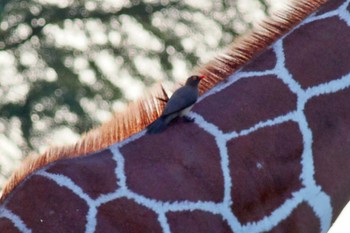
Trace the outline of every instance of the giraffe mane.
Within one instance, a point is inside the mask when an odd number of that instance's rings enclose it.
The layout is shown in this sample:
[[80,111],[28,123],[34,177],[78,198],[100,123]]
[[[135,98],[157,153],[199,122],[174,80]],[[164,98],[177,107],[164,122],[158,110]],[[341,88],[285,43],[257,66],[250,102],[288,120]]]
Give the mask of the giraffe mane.
[[[3,201],[15,187],[29,175],[35,171],[55,161],[67,158],[72,158],[85,155],[109,146],[143,130],[146,126],[160,115],[165,104],[162,100],[168,98],[163,88],[158,88],[147,97],[130,104],[123,112],[118,112],[107,122],[83,135],[81,139],[74,145],[55,147],[51,147],[41,155],[31,155],[27,157],[9,179],[3,188],[3,192],[0,201]],[[280,37],[299,23],[306,17],[320,7],[327,0],[302,0],[300,1],[294,1],[283,10],[274,14],[269,18],[261,23],[259,29],[254,29],[250,32],[238,38],[227,48],[225,52],[215,58],[207,64],[196,68],[195,72],[208,76],[207,78],[201,81],[199,88],[201,95],[220,82],[225,80],[228,76],[258,55]]]

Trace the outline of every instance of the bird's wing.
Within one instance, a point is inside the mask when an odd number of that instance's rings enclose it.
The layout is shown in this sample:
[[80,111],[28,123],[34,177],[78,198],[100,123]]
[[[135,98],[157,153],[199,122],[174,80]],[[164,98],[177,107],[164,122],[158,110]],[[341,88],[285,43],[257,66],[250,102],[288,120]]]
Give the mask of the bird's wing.
[[162,114],[162,116],[166,116],[180,111],[192,105],[196,102],[198,95],[198,91],[197,89],[193,89],[193,87],[184,86],[175,91],[167,103],[164,110]]

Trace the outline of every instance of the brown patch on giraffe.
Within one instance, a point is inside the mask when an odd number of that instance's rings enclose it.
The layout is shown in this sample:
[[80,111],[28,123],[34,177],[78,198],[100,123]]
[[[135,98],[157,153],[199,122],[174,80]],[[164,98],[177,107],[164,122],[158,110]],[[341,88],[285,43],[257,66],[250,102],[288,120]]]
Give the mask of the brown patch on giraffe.
[[69,189],[60,186],[48,179],[43,177],[34,175],[32,176],[21,185],[21,192],[15,192],[10,198],[7,204],[7,208],[19,216],[28,227],[30,229],[34,232],[46,232],[50,229],[56,232],[85,232],[86,219],[80,216],[87,216],[88,208],[86,203],[71,191]]
[[252,221],[257,221],[268,215],[291,197],[291,193],[300,189],[302,186],[299,176],[301,172],[301,156],[303,149],[302,137],[298,125],[294,122],[289,122],[260,129],[246,136],[239,137],[228,142],[229,166],[233,185],[231,193],[233,202],[232,210],[242,224]]
[[241,70],[245,72],[248,71],[264,71],[273,69],[275,67],[277,60],[276,55],[273,50],[272,48],[269,48],[246,65],[245,64],[244,68]]
[[[121,141],[130,136],[144,129],[148,124],[156,119],[161,113],[164,107],[164,103],[157,98],[165,95],[159,88],[150,97],[142,99],[135,103],[131,103],[125,112],[120,113],[116,113],[112,119],[96,129],[90,131],[79,140],[75,145],[51,148],[39,157],[30,156],[14,173],[10,178],[4,187],[0,202],[2,202],[13,189],[27,176],[33,172],[48,164],[61,159],[74,157],[84,155],[104,148],[114,143]],[[202,94],[220,82],[224,80],[231,74],[260,53],[277,39],[303,20],[307,16],[321,6],[327,0],[301,0],[299,1],[294,1],[290,7],[274,15],[274,17],[262,22],[259,30],[255,30],[235,40],[233,44],[228,47],[226,52],[222,56],[218,56],[206,65],[196,69],[198,73],[206,75],[206,79],[202,81],[199,88]]]
[[220,155],[214,138],[196,125],[192,123],[188,123],[176,122],[174,126],[168,128],[166,133],[145,136],[121,148],[121,151],[125,158],[125,171],[127,178],[127,184],[130,189],[147,197],[164,201],[178,201],[182,200],[197,201],[211,201],[218,202],[222,201],[224,189],[223,178],[220,163]]
[[96,233],[116,232],[129,233],[144,232],[161,233],[162,231],[160,224],[158,221],[158,216],[154,212],[147,208],[143,206],[139,205],[133,201],[125,198],[121,198],[104,204],[99,207],[97,216],[97,220]]
[[1,228],[2,232],[7,233],[20,233],[22,232],[18,230],[13,223],[13,222],[6,218],[0,217],[0,230]]
[[342,0],[332,0],[330,1],[329,1],[322,6],[319,11],[317,11],[316,15],[320,15],[326,13],[330,11],[335,10],[343,4],[345,2]]
[[223,218],[222,216],[213,214],[211,213],[198,210],[193,211],[171,212],[167,213],[168,222],[170,226],[171,233],[193,233],[212,232],[229,233],[233,233],[227,222]]
[[[239,131],[251,127],[260,121],[264,121],[287,113],[296,109],[297,98],[283,82],[275,76],[271,75],[257,77],[243,78],[232,84],[230,87],[223,90],[208,97],[196,105],[193,110],[201,115],[208,121],[216,125],[224,132]],[[220,113],[217,114],[213,113],[213,109],[220,109]],[[226,97],[230,95],[230,99]]]
[[[350,35],[347,24],[342,20],[336,17],[326,19],[313,22],[305,25],[299,28],[293,33],[288,36],[284,39],[284,48],[287,68],[293,76],[293,78],[299,82],[303,88],[314,86],[326,82],[337,79],[350,72],[350,61],[349,57],[350,45],[349,41]],[[309,45],[296,49],[299,45],[309,43]],[[323,57],[328,57],[334,59],[319,59]],[[308,54],[313,54],[313,56],[309,56]],[[323,32],[327,30],[327,34]]]
[[[305,113],[310,127],[313,134],[313,148],[315,171],[315,175],[316,183],[320,185],[325,192],[331,197],[333,210],[333,222],[350,199],[350,181],[349,177],[350,159],[350,117],[349,119],[350,107],[349,103],[350,97],[350,89],[348,88],[336,93],[315,97],[308,102],[305,107]],[[336,176],[337,182],[333,182]]]
[[92,198],[96,198],[102,194],[106,194],[115,191],[117,188],[117,181],[115,173],[116,163],[109,149],[94,153],[90,155],[74,159],[68,159],[59,161],[47,170],[48,172],[67,176],[69,178],[76,184],[87,194]]
[[272,229],[269,233],[278,233],[285,232],[287,228],[289,232],[321,232],[319,219],[315,216],[315,214],[311,208],[310,206],[305,203],[301,203],[297,208],[293,210],[292,214],[288,216],[285,220],[281,221],[277,226]]

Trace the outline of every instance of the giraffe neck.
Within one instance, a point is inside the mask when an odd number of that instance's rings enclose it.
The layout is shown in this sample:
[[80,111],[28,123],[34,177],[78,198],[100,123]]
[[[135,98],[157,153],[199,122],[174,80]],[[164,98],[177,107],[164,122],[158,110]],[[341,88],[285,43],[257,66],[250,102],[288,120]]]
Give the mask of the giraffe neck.
[[163,134],[148,136],[143,131],[119,143],[114,144],[98,152],[83,157],[58,161],[34,173],[12,191],[0,207],[0,229],[18,229],[23,232],[40,231],[51,229],[63,232],[111,232],[115,231],[128,232],[284,232],[326,232],[349,198],[350,192],[350,180],[347,173],[350,162],[348,157],[350,122],[350,108],[347,103],[350,96],[350,61],[348,57],[350,46],[347,42],[350,35],[350,0],[342,1],[331,1],[265,50],[251,62],[205,93],[194,107],[190,115],[196,120],[192,125],[174,121]]
[[[126,112],[116,114],[110,121],[91,131],[84,135],[80,141],[74,145],[62,147],[51,147],[45,153],[40,156],[31,156],[27,157],[20,168],[12,175],[7,183],[4,187],[0,201],[4,199],[20,182],[33,172],[45,166],[58,160],[79,156],[91,153],[121,141],[142,130],[151,122],[155,120],[161,113],[164,107],[164,102],[159,100],[167,100],[166,92],[162,89],[157,91],[149,97],[132,104],[130,104]],[[319,7],[326,0],[302,0],[294,3],[292,7],[285,12],[278,15],[274,18],[262,23],[262,29],[253,31],[242,37],[230,46],[224,55],[216,58],[204,66],[200,68],[199,72],[209,77],[201,82],[199,88],[201,93],[203,94],[222,81],[226,81],[227,77],[229,76],[263,51],[277,39],[303,20],[308,15]]]

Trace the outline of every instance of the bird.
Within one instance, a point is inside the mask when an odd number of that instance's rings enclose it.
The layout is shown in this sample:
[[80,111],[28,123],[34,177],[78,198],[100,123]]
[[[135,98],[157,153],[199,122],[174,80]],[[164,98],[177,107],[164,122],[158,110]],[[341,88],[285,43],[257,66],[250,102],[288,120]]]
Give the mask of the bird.
[[192,122],[195,120],[187,116],[187,115],[193,106],[196,102],[198,97],[198,83],[206,76],[200,75],[202,76],[196,75],[191,75],[187,80],[184,86],[181,87],[175,91],[168,101],[160,117],[153,122],[147,126],[147,134],[156,134],[161,132],[166,129],[168,124],[173,120],[178,117],[183,117],[184,120],[188,122]]

